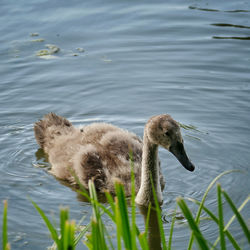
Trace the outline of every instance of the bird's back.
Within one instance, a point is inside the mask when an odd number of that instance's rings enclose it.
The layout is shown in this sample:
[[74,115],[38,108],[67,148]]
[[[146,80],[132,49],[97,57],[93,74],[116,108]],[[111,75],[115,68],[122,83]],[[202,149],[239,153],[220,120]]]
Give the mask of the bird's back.
[[73,170],[81,182],[87,189],[89,179],[93,179],[97,190],[101,191],[108,190],[114,193],[114,182],[117,180],[125,184],[125,190],[128,195],[130,193],[131,165],[130,156],[133,159],[136,185],[137,190],[140,184],[140,178],[142,151],[142,141],[134,134],[110,124],[102,123],[94,123],[81,128],[76,128],[66,119],[51,113],[43,117],[45,118],[35,124],[34,129],[36,138],[39,144],[49,156],[49,160],[52,166],[51,172],[57,177],[73,183],[75,182],[72,172]]

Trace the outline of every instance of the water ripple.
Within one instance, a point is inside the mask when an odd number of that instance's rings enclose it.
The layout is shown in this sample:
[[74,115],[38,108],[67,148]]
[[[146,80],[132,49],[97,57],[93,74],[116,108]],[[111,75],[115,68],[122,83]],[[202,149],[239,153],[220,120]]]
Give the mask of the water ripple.
[[225,23],[213,23],[210,25],[214,26],[223,27],[228,27],[239,28],[246,29],[250,29],[250,26],[238,25],[231,24]]
[[250,40],[250,37],[246,37],[232,36],[230,37],[229,35],[228,37],[224,36],[213,36],[213,39],[226,39],[241,40]]
[[223,10],[208,8],[202,8],[194,6],[189,6],[189,9],[194,10],[204,11],[209,12],[218,12],[233,13],[246,13],[250,12],[250,10],[243,10],[237,9],[239,10],[235,9],[237,10]]

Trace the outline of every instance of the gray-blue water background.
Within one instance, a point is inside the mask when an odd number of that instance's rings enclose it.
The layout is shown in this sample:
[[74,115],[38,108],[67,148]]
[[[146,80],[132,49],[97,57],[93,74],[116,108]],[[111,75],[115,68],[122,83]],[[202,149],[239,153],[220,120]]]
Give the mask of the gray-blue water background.
[[[47,113],[52,111],[64,116],[77,125],[98,121],[109,122],[132,131],[142,137],[144,124],[150,116],[168,112],[174,119],[190,127],[182,130],[184,137],[186,149],[197,170],[192,173],[185,170],[174,157],[164,150],[159,150],[166,182],[164,193],[163,215],[171,222],[171,213],[175,207],[175,199],[179,196],[189,196],[200,199],[211,180],[224,170],[238,169],[244,172],[230,174],[221,179],[222,186],[231,196],[238,207],[249,194],[250,186],[250,145],[250,1],[203,1],[199,0],[161,1],[95,1],[74,0],[70,1],[22,0],[17,1],[1,0],[0,5],[0,200],[8,199],[9,205],[8,215],[10,243],[13,249],[44,249],[51,244],[48,231],[39,215],[27,198],[32,198],[48,215],[52,214],[57,219],[60,205],[69,206],[72,219],[78,220],[85,214],[91,215],[90,205],[79,200],[76,193],[58,181],[40,166],[46,165],[37,153],[38,147],[33,136],[33,123]],[[187,224],[180,220],[175,226],[173,249],[185,249],[189,236]],[[217,237],[216,226],[211,222],[203,221],[200,228],[212,243]],[[232,232],[243,247],[247,248],[243,235],[238,224],[231,225]],[[213,188],[206,203],[211,210],[216,212],[216,192]],[[250,209],[249,205],[241,212],[249,224]],[[232,216],[230,209],[226,205],[225,221]],[[48,44],[56,45],[61,50],[56,53]],[[138,225],[143,229],[143,219],[138,215]],[[164,226],[167,236],[170,224],[165,222]],[[39,57],[39,53],[50,53]],[[192,211],[196,209],[195,205],[191,205]],[[84,248],[80,242],[79,249]]]

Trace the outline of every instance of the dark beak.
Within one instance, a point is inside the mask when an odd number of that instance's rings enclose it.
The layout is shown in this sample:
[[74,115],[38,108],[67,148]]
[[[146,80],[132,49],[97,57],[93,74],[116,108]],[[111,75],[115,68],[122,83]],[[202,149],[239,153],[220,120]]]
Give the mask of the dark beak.
[[194,171],[195,167],[189,159],[185,151],[183,143],[179,142],[176,143],[170,147],[169,151],[173,154],[175,155],[175,156],[183,166],[184,167],[188,170],[190,171]]

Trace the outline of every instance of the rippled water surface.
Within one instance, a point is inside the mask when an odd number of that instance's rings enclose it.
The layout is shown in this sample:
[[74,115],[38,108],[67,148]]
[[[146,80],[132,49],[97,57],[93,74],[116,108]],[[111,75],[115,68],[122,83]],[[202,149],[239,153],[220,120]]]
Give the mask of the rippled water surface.
[[[0,191],[0,200],[9,199],[9,237],[13,249],[44,249],[51,244],[48,232],[43,222],[27,198],[35,200],[47,214],[53,214],[57,218],[59,205],[66,205],[70,207],[71,217],[76,220],[91,212],[90,205],[80,200],[76,193],[46,172],[46,164],[39,151],[33,135],[33,123],[47,113],[52,111],[69,118],[75,125],[86,124],[95,121],[109,122],[132,131],[142,137],[144,124],[150,116],[162,113],[169,113],[177,120],[188,127],[182,128],[187,152],[196,166],[196,171],[192,173],[183,169],[174,157],[164,150],[160,150],[163,172],[166,178],[166,186],[164,192],[163,214],[168,218],[175,207],[175,198],[181,195],[200,199],[211,180],[225,170],[238,169],[244,172],[230,174],[221,179],[222,187],[227,190],[238,207],[249,194],[250,186],[250,145],[250,1],[202,1],[196,0],[182,1],[66,1],[26,0],[12,1],[2,0],[0,4]],[[185,249],[189,236],[186,224],[181,221],[175,226],[173,249]],[[213,242],[217,236],[214,224],[206,221],[200,224],[206,236]],[[246,243],[237,223],[232,225],[232,232],[247,250]],[[216,194],[214,189],[208,196],[207,203],[210,209],[216,213]],[[250,205],[243,210],[243,217],[249,221],[250,215]],[[55,45],[61,50],[54,54],[47,44]],[[231,217],[231,212],[228,208],[225,213],[225,220]],[[138,224],[143,228],[143,219],[138,216]],[[168,235],[170,225],[167,221],[164,226]],[[45,168],[37,167],[40,163]],[[38,56],[43,53],[50,55]]]

